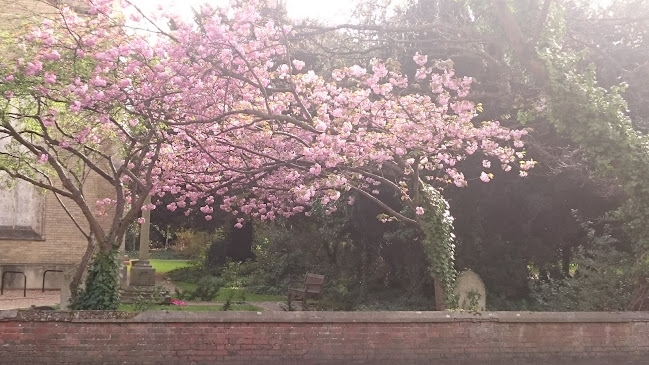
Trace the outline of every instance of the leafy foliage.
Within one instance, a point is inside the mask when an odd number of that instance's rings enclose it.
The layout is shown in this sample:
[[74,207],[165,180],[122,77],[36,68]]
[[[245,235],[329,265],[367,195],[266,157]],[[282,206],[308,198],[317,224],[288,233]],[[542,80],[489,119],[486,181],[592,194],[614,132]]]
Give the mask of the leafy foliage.
[[164,297],[169,293],[163,286],[159,285],[155,285],[151,293],[143,294],[138,297],[133,305],[133,310],[140,312],[148,310],[163,302]]
[[537,310],[556,311],[623,311],[632,309],[635,281],[635,277],[633,268],[634,262],[631,252],[621,249],[619,242],[608,234],[597,234],[591,227],[588,234],[591,245],[587,248],[581,248],[575,256],[576,271],[573,276],[562,278],[538,279],[533,281],[531,295]]
[[227,311],[232,309],[232,302],[234,297],[236,293],[235,291],[230,291],[227,295],[225,299],[224,303],[222,307],[222,311]]
[[182,251],[184,254],[201,261],[206,260],[210,246],[214,242],[220,240],[222,235],[218,232],[210,233],[207,231],[199,231],[195,229],[182,229],[176,233],[177,238],[174,246],[174,250]]
[[219,278],[208,276],[209,277],[204,277],[199,280],[196,287],[193,291],[184,294],[183,297],[189,300],[211,301],[215,299],[219,291],[222,286],[222,282]]
[[438,278],[442,283],[447,304],[451,302],[454,284],[457,273],[454,267],[454,254],[455,250],[453,228],[453,219],[449,211],[449,205],[439,192],[430,186],[425,186],[423,189],[424,198],[431,211],[429,214],[423,214],[419,219],[424,235],[424,250],[431,264],[429,268],[435,278]]
[[175,281],[193,283],[197,283],[202,278],[207,276],[211,276],[209,271],[204,267],[202,263],[198,262],[192,262],[189,267],[184,267],[175,269],[169,272],[168,276],[171,280]]
[[328,213],[316,206],[310,219],[298,218],[258,226],[255,230],[255,260],[245,263],[250,291],[284,294],[289,286],[300,287],[306,272],[324,274],[326,279],[322,298],[314,303],[315,308],[331,310],[381,309],[432,309],[432,277],[426,273],[428,265],[421,242],[422,233],[413,226],[378,222],[373,218],[382,211],[370,201],[359,198],[353,206],[341,202],[335,212]]
[[81,292],[71,304],[69,308],[77,310],[86,310],[90,309],[97,310],[117,310],[119,303],[119,283],[118,270],[120,263],[117,250],[98,252],[88,270],[88,275],[86,279],[84,288]]
[[621,95],[624,86],[615,86],[607,89],[597,86],[595,69],[591,67],[582,70],[577,64],[582,60],[578,55],[549,48],[541,53],[545,60],[551,75],[551,97],[553,101],[549,111],[549,116],[559,132],[565,133],[582,147],[585,155],[601,175],[615,178],[621,185],[623,190],[631,199],[619,212],[635,241],[644,249],[649,249],[647,230],[649,219],[649,187],[646,183],[649,176],[649,151],[647,137],[634,130],[630,118],[626,115],[627,105]]

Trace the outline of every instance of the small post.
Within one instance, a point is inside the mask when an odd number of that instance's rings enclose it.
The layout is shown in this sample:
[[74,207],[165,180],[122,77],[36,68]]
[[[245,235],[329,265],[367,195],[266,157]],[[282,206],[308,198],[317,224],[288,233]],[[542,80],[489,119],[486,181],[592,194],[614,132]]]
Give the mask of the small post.
[[140,237],[139,260],[148,262],[149,256],[150,230],[150,211],[148,207],[151,203],[151,198],[148,194],[143,205],[147,207],[147,209],[142,211],[142,217],[145,221],[141,226],[140,233]]

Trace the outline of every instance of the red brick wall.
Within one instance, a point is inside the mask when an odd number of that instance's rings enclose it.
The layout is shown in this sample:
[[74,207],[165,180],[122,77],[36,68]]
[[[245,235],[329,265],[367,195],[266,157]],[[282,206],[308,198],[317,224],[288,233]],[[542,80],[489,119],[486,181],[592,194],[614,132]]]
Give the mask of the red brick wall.
[[[485,313],[481,315],[435,312],[349,312],[345,313],[315,312],[244,313],[228,312],[213,313],[148,312],[132,318],[115,319],[113,313],[49,313],[0,311],[0,364],[98,363],[205,364],[221,363],[306,364],[345,364],[349,363],[410,364],[643,364],[649,363],[649,313],[523,313],[519,316],[510,312]],[[121,313],[121,317],[132,315]]]

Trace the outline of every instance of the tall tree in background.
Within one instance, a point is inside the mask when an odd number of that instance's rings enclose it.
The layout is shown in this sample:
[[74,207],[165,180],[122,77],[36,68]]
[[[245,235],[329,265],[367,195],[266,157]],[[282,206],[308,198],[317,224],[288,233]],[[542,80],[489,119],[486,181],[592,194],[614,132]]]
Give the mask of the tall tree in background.
[[[646,37],[649,9],[645,1],[614,1],[604,7],[585,1],[560,0],[536,1],[411,1],[401,9],[385,12],[380,1],[364,2],[359,12],[362,21],[357,24],[326,27],[311,23],[298,26],[302,52],[325,65],[333,60],[340,64],[359,62],[379,56],[403,63],[410,75],[414,74],[403,55],[418,51],[435,58],[448,57],[454,59],[457,73],[476,76],[471,98],[484,104],[483,118],[499,118],[509,127],[527,126],[532,132],[527,144],[529,156],[542,162],[533,172],[535,179],[506,181],[502,184],[469,187],[469,194],[446,189],[444,194],[452,200],[459,227],[460,251],[466,255],[460,264],[481,265],[481,273],[490,276],[492,285],[503,280],[494,274],[493,266],[502,267],[501,261],[484,265],[475,259],[483,251],[492,261],[511,256],[518,263],[520,287],[526,287],[527,264],[536,264],[544,277],[568,275],[573,248],[584,243],[586,235],[571,211],[579,210],[581,218],[625,225],[623,233],[616,235],[640,257],[644,257],[647,223],[644,185],[647,158],[646,131],[646,107],[643,80],[647,70]],[[603,220],[602,214],[625,202],[621,208]],[[558,262],[561,269],[551,275],[548,270]],[[639,274],[639,290],[646,286]],[[640,273],[644,265],[641,260],[636,263]],[[621,97],[623,89],[629,106]]]

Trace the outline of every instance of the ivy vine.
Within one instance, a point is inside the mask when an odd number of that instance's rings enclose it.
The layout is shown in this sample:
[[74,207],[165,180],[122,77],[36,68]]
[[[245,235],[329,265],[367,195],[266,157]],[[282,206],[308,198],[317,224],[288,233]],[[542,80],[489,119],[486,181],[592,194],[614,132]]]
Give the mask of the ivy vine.
[[423,235],[423,248],[429,262],[429,271],[433,277],[438,279],[441,283],[444,290],[444,300],[448,307],[453,303],[454,297],[453,293],[454,285],[457,274],[454,266],[455,250],[453,227],[453,218],[450,213],[449,209],[449,205],[440,192],[428,184],[422,183],[421,198],[427,208],[424,214],[417,216],[417,220],[421,228]]
[[118,271],[119,267],[118,250],[112,250],[110,251],[100,251],[95,257],[88,270],[88,273],[83,290],[79,293],[69,307],[75,310],[117,310],[119,305],[119,280]]

